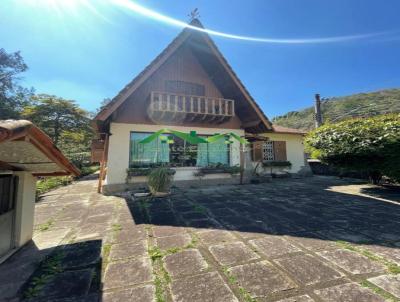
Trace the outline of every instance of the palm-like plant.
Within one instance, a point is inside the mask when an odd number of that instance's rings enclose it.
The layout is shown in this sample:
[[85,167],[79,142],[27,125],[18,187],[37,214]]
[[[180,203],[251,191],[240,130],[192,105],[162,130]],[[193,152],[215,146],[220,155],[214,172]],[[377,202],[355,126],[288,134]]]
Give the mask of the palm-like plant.
[[165,167],[160,167],[155,169],[149,174],[148,179],[148,183],[150,190],[152,194],[155,194],[159,192],[167,193],[168,192],[172,182],[173,176],[173,175],[169,169]]

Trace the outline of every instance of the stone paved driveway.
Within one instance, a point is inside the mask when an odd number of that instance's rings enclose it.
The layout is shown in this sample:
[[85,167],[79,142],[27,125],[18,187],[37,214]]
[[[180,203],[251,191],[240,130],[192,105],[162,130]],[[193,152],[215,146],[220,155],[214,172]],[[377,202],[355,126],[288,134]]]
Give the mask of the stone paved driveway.
[[388,200],[383,196],[369,197],[359,190],[360,186],[332,178],[314,177],[309,179],[275,180],[271,183],[259,185],[223,186],[198,189],[176,190],[169,199],[134,199],[127,193],[121,197],[103,196],[95,193],[96,180],[84,180],[46,194],[36,206],[35,239],[0,266],[0,301],[16,301],[23,299],[30,301],[152,301],[209,302],[258,301],[305,302],[314,301],[351,302],[400,301],[400,206],[392,195]]

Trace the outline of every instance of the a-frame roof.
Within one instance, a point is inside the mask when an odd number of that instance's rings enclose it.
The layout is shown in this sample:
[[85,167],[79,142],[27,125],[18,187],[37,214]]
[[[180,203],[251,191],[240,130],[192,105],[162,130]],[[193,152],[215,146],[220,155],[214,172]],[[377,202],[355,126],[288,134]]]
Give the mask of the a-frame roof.
[[[100,123],[107,121],[110,117],[129,97],[138,88],[172,56],[179,48],[184,43],[190,40],[195,49],[202,54],[197,56],[200,62],[208,73],[214,75],[213,81],[221,81],[215,85],[226,89],[221,89],[224,95],[233,99],[242,99],[244,104],[241,105],[248,107],[250,111],[241,111],[251,113],[241,117],[242,122],[245,129],[250,132],[256,132],[273,131],[272,125],[233,70],[229,64],[210,37],[207,33],[194,30],[190,28],[185,28],[152,62],[114,97],[111,102],[104,106],[94,119],[96,121]],[[204,28],[199,19],[194,19],[189,25]]]

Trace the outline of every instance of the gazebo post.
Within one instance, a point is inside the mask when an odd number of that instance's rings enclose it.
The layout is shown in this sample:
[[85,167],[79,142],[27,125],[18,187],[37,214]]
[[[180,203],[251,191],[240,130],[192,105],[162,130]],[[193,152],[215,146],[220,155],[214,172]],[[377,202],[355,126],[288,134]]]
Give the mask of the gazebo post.
[[243,145],[244,144],[240,143],[240,172],[240,184],[243,184],[244,168],[244,158]]

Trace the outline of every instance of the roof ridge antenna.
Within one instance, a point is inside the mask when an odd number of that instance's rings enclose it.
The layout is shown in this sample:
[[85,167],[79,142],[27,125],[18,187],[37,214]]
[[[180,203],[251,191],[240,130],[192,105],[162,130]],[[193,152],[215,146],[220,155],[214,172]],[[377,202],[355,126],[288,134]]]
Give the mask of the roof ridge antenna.
[[189,23],[193,22],[195,20],[200,18],[200,14],[198,8],[193,9],[187,16],[189,17]]

